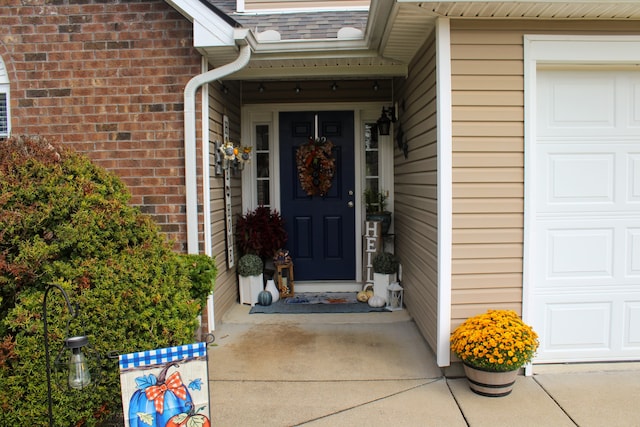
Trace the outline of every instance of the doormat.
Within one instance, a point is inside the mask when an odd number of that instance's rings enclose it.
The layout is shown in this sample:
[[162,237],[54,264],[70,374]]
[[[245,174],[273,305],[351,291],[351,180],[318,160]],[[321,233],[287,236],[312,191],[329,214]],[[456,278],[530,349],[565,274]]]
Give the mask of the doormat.
[[357,298],[357,294],[354,292],[323,292],[321,293],[307,292],[305,293],[299,293],[291,297],[285,298],[284,301],[287,304],[339,304],[358,303]]
[[298,314],[321,313],[357,313],[380,312],[387,312],[386,308],[382,307],[378,308],[371,307],[366,303],[359,302],[357,301],[355,292],[329,292],[325,293],[300,293],[292,297],[281,299],[276,302],[268,306],[256,305],[250,309],[250,314]]

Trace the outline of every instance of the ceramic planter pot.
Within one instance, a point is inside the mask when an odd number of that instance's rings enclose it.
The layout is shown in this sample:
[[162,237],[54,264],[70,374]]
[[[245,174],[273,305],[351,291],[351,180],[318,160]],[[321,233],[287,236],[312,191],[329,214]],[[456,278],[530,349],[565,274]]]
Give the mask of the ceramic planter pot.
[[280,297],[280,296],[279,292],[275,284],[275,280],[270,279],[268,280],[267,281],[266,287],[265,289],[272,294],[272,303],[274,303],[278,301]]

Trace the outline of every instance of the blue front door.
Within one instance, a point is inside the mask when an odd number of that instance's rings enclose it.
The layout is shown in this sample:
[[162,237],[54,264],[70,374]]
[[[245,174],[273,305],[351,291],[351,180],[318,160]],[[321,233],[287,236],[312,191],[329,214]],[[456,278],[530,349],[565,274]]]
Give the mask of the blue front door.
[[[280,112],[280,119],[281,211],[288,234],[287,247],[293,257],[295,281],[326,280],[355,280],[355,202],[354,187],[355,183],[354,164],[354,117],[352,111],[340,111],[336,112]],[[296,161],[296,152],[314,136],[324,137],[334,145],[331,154],[335,162],[335,172],[326,195],[308,195],[301,183]]]

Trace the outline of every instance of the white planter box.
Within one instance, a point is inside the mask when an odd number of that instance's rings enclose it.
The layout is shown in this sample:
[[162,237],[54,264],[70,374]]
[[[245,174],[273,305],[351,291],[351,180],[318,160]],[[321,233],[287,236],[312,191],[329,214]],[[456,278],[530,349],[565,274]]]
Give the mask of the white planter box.
[[239,276],[239,284],[240,304],[249,304],[253,307],[257,302],[259,293],[264,290],[263,285],[263,275],[261,274],[257,276]]
[[392,283],[397,281],[396,274],[388,274],[374,273],[373,277],[374,281],[373,291],[375,295],[383,297],[386,302],[387,296],[387,287]]

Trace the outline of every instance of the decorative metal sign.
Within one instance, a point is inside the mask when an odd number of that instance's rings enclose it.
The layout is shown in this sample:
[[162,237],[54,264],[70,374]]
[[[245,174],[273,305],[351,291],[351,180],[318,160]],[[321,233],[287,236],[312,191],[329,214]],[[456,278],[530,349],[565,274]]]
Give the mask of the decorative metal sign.
[[[227,264],[229,269],[235,265],[233,230],[233,218],[231,192],[231,173],[228,167],[223,169],[224,177],[225,214],[226,229]],[[224,141],[229,141],[230,139],[229,117],[223,114],[223,123]]]
[[363,288],[364,290],[368,284],[373,284],[373,271],[372,260],[376,253],[382,251],[381,225],[381,221],[365,221],[365,232],[363,237],[364,241],[364,272],[365,284]]

